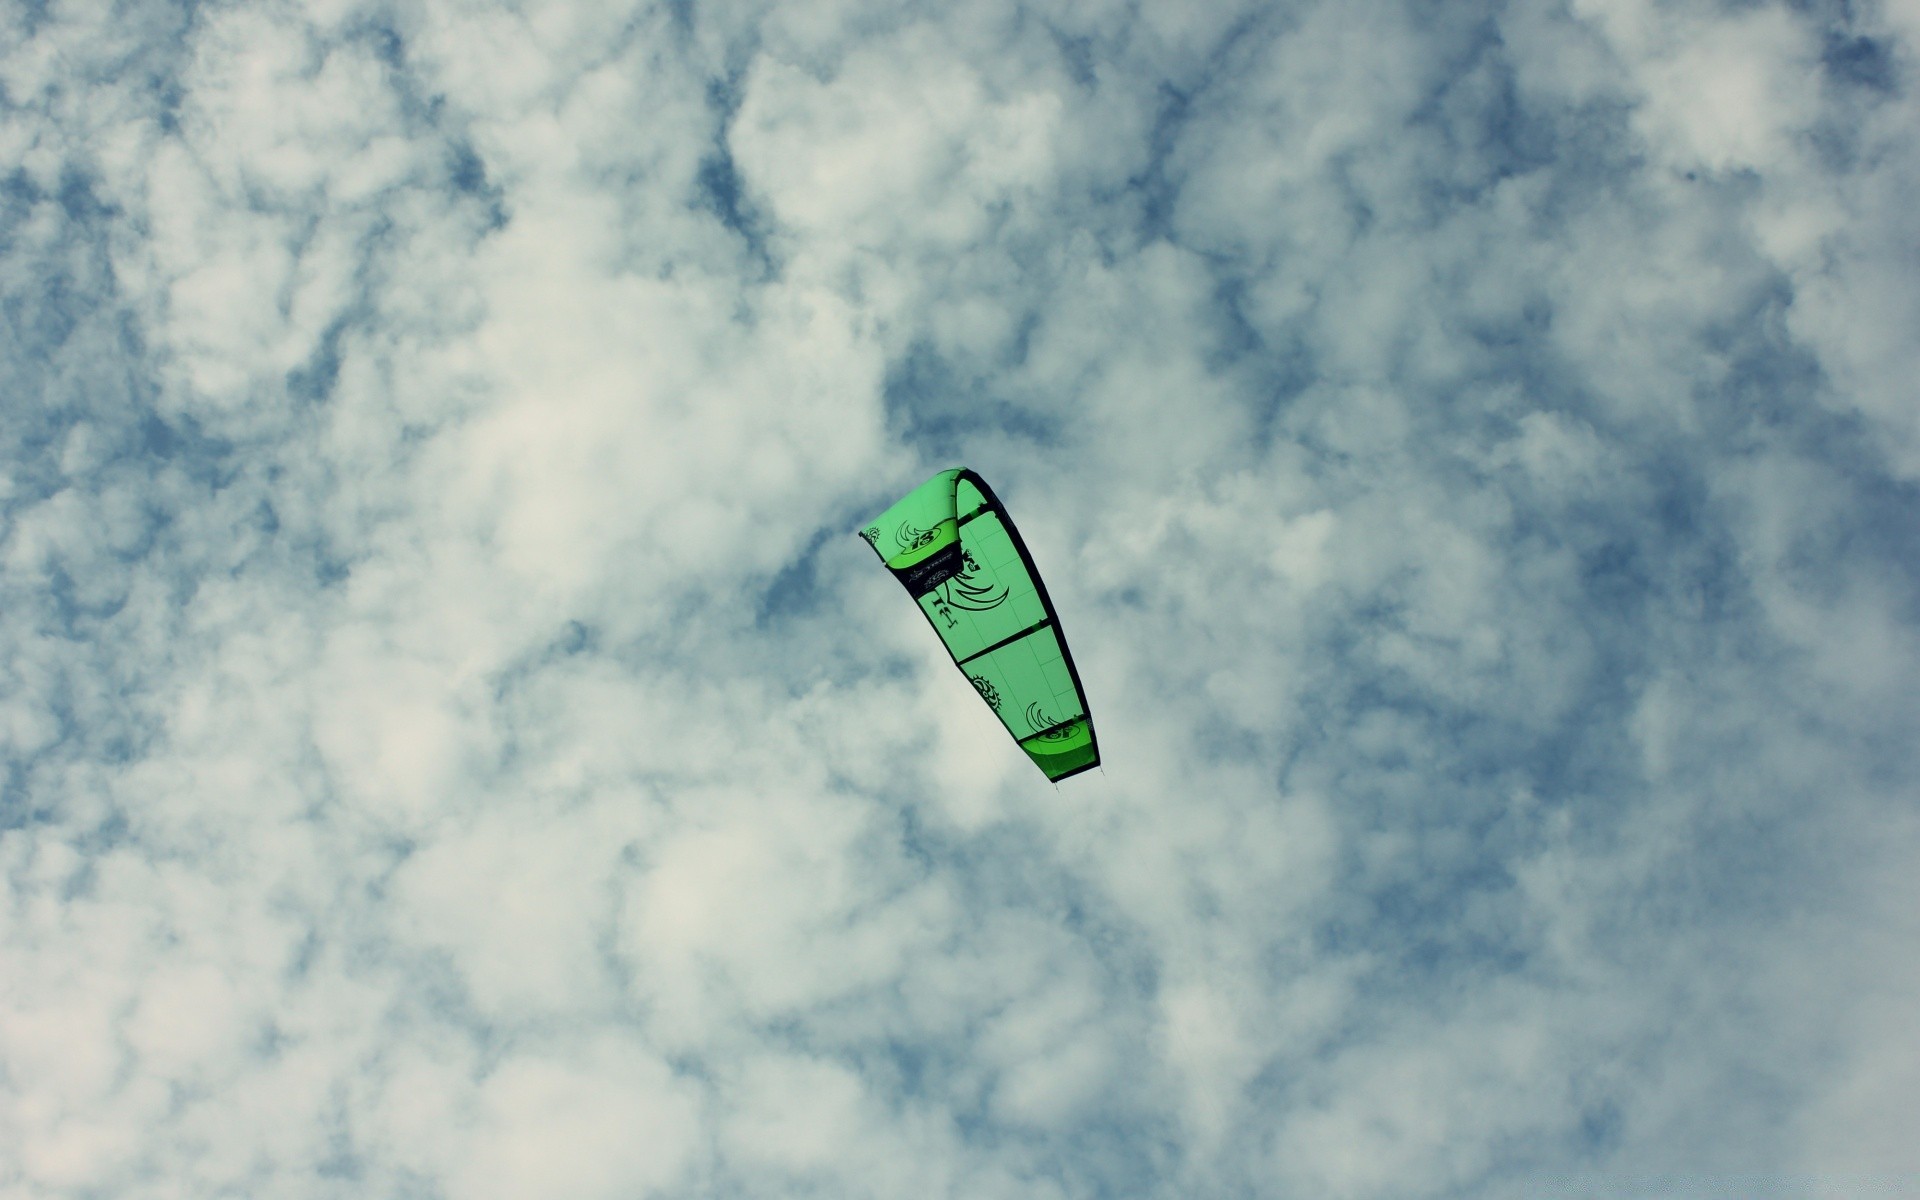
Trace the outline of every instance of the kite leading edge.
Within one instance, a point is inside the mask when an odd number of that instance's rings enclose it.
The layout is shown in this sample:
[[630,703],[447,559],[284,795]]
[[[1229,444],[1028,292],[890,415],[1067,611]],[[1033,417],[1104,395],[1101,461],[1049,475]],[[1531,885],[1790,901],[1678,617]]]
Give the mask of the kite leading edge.
[[957,468],[939,473],[870,522],[860,533],[914,598],[963,674],[1044,774],[1055,782],[1100,765],[1098,749],[1081,682],[1046,590],[1017,530],[989,486],[969,469]]

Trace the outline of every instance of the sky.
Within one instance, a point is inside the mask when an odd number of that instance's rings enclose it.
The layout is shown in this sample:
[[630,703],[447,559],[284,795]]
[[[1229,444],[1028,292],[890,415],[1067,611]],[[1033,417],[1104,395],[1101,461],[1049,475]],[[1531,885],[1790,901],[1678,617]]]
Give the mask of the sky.
[[[1279,0],[1269,3],[461,0],[5,0],[0,56],[0,1198],[93,1198],[1407,1198],[1920,1197],[1920,248],[1920,7],[1911,0]],[[1012,744],[856,532],[934,471],[963,464],[989,480],[1021,527],[1071,640],[1106,762],[1053,787]]]

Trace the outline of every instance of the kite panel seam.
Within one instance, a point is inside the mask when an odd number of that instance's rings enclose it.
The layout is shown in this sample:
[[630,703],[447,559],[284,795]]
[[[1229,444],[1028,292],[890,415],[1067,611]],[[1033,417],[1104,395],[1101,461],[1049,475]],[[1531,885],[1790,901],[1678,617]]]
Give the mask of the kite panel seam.
[[1046,616],[1034,624],[1007,637],[964,658],[955,660],[956,665],[963,667],[977,659],[1004,648],[1029,635],[1055,623],[1053,616]]

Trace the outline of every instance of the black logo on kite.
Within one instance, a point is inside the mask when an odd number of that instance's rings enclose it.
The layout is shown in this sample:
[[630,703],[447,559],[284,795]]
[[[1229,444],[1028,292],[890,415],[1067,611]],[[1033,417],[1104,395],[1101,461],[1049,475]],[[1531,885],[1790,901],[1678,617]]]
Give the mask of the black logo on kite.
[[879,526],[872,526],[860,532],[861,537],[866,540],[877,550],[877,541],[880,531]]
[[1000,708],[1001,698],[997,691],[989,681],[980,675],[969,676],[971,682],[984,701],[997,712]]
[[952,606],[973,611],[987,611],[1005,602],[1009,594],[1008,587],[990,578],[982,579],[979,565],[970,551],[963,551],[961,571],[943,586],[944,597]]
[[896,530],[895,540],[900,550],[907,551],[920,548],[932,543],[936,536],[936,529],[930,528],[923,531],[916,528],[909,523],[904,523]]
[[1055,723],[1040,707],[1038,702],[1028,704],[1025,715],[1034,736],[1041,740],[1054,741],[1066,740],[1074,736],[1080,725],[1080,718],[1072,718],[1065,722]]
[[963,549],[958,572],[941,583],[935,591],[933,608],[945,621],[948,629],[957,627],[952,608],[978,612],[988,611],[1004,603],[1010,594],[1007,586],[992,579],[982,579],[979,565],[970,552]]

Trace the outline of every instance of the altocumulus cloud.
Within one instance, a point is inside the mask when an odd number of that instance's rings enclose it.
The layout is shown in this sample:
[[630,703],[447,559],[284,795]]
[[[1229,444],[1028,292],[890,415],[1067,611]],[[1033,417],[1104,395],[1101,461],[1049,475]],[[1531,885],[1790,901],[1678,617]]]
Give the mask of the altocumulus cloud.
[[[1920,811],[1920,216],[1919,12],[1909,3],[1057,4],[141,3],[12,5],[1,20],[0,115],[0,1192],[9,1197],[428,1196],[1312,1197],[1919,1194]],[[1106,772],[1047,788],[978,705],[852,530],[931,471],[961,461],[989,477],[1019,516],[1072,634],[1107,750]]]

